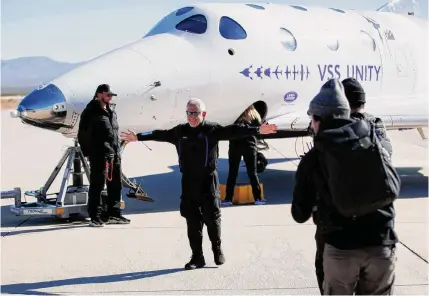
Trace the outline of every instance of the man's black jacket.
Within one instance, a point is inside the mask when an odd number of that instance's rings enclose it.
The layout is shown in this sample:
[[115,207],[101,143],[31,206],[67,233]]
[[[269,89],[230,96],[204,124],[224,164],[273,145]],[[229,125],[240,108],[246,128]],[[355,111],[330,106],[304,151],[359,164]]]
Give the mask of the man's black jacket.
[[162,142],[168,142],[176,146],[180,170],[182,174],[182,196],[187,196],[193,198],[199,198],[205,195],[210,195],[215,197],[219,196],[219,182],[217,172],[217,164],[219,152],[218,142],[222,140],[227,140],[259,134],[259,128],[245,125],[240,125],[236,124],[224,126],[214,123],[203,121],[198,127],[191,127],[188,123],[184,124],[180,124],[168,130],[156,130],[136,135],[139,141],[146,141],[150,140]]
[[88,156],[93,159],[104,159],[109,158],[115,155],[119,156],[119,150],[120,146],[119,137],[119,127],[116,112],[107,105],[105,110],[98,100],[93,99],[93,100],[89,102],[84,110],[83,109],[79,126],[79,132],[87,131],[83,139],[84,143],[80,143],[82,150],[86,149]]
[[[339,214],[327,201],[331,200],[327,183],[321,172],[323,163],[323,153],[317,149],[316,144],[301,160],[296,172],[295,179],[295,185],[291,210],[294,220],[299,223],[304,223],[311,217],[312,213],[313,207],[317,206],[317,216],[314,220],[320,229],[320,233],[324,241],[340,249],[353,249],[381,245],[391,245],[397,243],[398,239],[394,229],[394,224],[395,212],[393,204],[368,215],[354,219],[349,219]],[[353,121],[353,119],[335,119],[329,129],[340,127]],[[316,134],[315,139],[315,143],[319,140]]]

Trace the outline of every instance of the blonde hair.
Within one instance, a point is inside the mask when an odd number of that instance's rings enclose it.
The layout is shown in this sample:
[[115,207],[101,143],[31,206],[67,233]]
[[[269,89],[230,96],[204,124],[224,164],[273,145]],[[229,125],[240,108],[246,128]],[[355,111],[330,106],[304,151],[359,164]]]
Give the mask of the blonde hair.
[[255,120],[256,121],[260,124],[261,124],[262,120],[260,115],[258,111],[255,109],[254,105],[251,105],[244,111],[240,117],[240,120],[243,121],[249,122],[249,123]]

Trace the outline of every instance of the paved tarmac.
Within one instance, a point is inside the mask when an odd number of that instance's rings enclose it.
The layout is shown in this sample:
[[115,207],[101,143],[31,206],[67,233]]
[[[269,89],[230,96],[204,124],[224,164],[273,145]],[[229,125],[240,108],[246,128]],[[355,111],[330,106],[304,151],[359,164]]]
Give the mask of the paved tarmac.
[[[260,177],[268,203],[261,206],[252,205],[223,208],[222,233],[226,263],[218,268],[214,263],[207,234],[204,227],[204,250],[208,267],[198,270],[184,272],[183,267],[190,257],[185,220],[179,215],[180,178],[174,146],[166,143],[146,142],[151,151],[143,143],[131,143],[124,152],[123,169],[127,175],[143,181],[142,186],[156,202],[150,203],[128,199],[124,194],[126,204],[125,215],[132,220],[131,225],[108,225],[103,228],[90,228],[82,218],[59,222],[50,217],[16,217],[9,211],[10,199],[2,199],[1,217],[2,235],[1,293],[7,294],[51,295],[64,294],[82,295],[86,294],[218,294],[222,295],[253,294],[278,294],[299,295],[318,294],[314,265],[315,244],[314,237],[315,227],[310,220],[304,224],[296,224],[289,213],[295,170],[308,138],[269,140],[271,149],[265,153],[269,162],[267,169]],[[398,245],[395,294],[419,295],[428,293],[428,144],[420,138],[416,130],[389,132],[394,148],[394,162],[402,176],[403,184],[401,197],[396,203],[397,217],[396,226],[401,241]],[[1,190],[8,190],[18,186],[25,190],[33,190],[42,187],[70,141],[59,135],[24,125],[2,112]],[[221,142],[220,149],[219,171],[221,183],[225,183],[228,169],[227,142]],[[245,168],[241,167],[238,181],[247,181]],[[51,192],[58,190],[60,178],[56,179]]]

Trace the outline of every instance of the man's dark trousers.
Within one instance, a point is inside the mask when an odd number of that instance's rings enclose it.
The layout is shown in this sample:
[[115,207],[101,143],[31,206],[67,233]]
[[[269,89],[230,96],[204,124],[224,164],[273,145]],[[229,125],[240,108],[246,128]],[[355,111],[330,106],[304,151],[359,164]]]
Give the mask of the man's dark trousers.
[[188,237],[193,256],[202,256],[203,254],[202,248],[203,232],[203,225],[206,224],[209,238],[213,247],[220,245],[221,241],[221,221],[220,198],[217,194],[207,194],[207,193],[200,196],[190,195],[191,196],[183,195],[181,196],[180,211],[181,216],[185,218],[187,223],[187,229]]
[[[90,167],[90,183],[88,195],[88,213],[91,219],[100,218],[103,216],[103,203],[107,208],[106,216],[119,216],[120,212],[120,204],[122,187],[121,178],[121,166],[120,159],[115,156],[113,163],[113,170],[112,175],[109,174],[108,178],[112,177],[111,181],[107,180],[105,171],[106,167],[106,161],[104,158],[96,157],[89,157]],[[107,196],[104,201],[101,193],[106,183],[107,187]],[[108,165],[111,165],[110,160]]]
[[320,232],[321,232],[319,227],[317,227],[316,230],[315,238],[316,242],[316,246],[315,267],[316,275],[317,279],[319,288],[321,295],[323,295],[323,287],[324,275],[323,258],[324,248],[325,244],[323,240]]
[[338,249],[326,243],[324,253],[324,265],[325,277],[323,287],[324,295],[352,295],[356,292],[356,295],[392,295],[395,281],[396,245],[386,246],[373,246],[349,250],[344,250]]

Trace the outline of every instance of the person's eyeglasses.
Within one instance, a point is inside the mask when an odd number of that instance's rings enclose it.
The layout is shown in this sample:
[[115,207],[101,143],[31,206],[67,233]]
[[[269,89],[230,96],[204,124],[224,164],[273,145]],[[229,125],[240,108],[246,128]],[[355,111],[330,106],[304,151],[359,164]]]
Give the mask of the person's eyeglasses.
[[196,116],[200,115],[201,112],[197,111],[186,111],[186,114],[189,116]]

